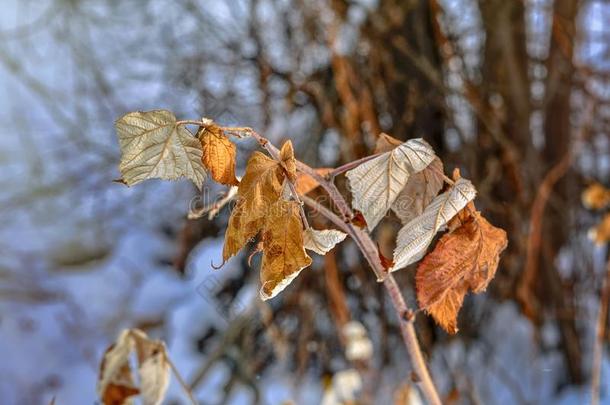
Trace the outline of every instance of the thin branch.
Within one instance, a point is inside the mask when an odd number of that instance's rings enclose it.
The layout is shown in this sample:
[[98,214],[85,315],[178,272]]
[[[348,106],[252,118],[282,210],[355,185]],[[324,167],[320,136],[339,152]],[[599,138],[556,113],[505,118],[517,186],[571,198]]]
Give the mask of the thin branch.
[[591,376],[591,405],[599,405],[600,385],[602,367],[604,340],[606,333],[606,326],[608,318],[608,306],[610,298],[610,258],[607,263],[600,301],[598,316],[596,327],[595,341],[593,351],[593,359]]
[[165,358],[172,370],[181,387],[189,399],[192,404],[193,405],[198,405],[198,403],[193,394],[191,390],[180,374],[177,368],[168,356],[166,354]]
[[327,174],[328,178],[332,179],[338,175],[350,170],[360,165],[381,155],[383,153],[377,153],[353,161],[345,164],[334,169]]

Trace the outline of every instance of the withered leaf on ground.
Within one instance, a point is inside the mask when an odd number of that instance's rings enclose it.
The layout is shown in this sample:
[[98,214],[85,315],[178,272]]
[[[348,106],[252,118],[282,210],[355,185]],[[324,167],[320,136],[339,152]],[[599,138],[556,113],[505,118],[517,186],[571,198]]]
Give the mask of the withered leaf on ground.
[[422,258],[433,239],[436,233],[470,201],[474,199],[476,191],[471,182],[465,179],[458,179],[450,189],[436,197],[425,209],[423,213],[406,224],[402,228],[398,233],[397,242],[393,258],[394,264],[393,271],[403,268],[416,261]]
[[260,274],[262,286],[259,294],[263,300],[271,299],[287,287],[298,275],[300,271],[311,264],[311,259],[306,253],[304,248],[303,233],[299,204],[294,201],[286,201],[280,199],[271,206],[266,217],[265,225],[262,236],[263,244],[263,254]]
[[500,253],[507,247],[507,237],[505,231],[492,225],[478,212],[467,212],[470,207],[462,211],[464,222],[452,232],[445,234],[439,241],[432,252],[427,255],[419,265],[416,274],[416,284],[417,296],[420,308],[431,314],[438,324],[449,333],[457,333],[457,316],[467,292],[471,291],[477,293],[484,291],[495,275],[499,260]]
[[383,154],[360,165],[346,173],[353,196],[352,206],[364,214],[369,230],[373,230],[390,208],[399,194],[404,188],[412,174],[419,172],[427,167],[435,157],[434,150],[422,139],[412,139]]
[[346,238],[347,234],[337,230],[332,229],[330,230],[315,230],[311,228],[305,230],[303,236],[305,249],[313,251],[321,255],[324,255],[334,248],[334,246],[342,241]]
[[236,155],[236,145],[226,137],[220,127],[213,123],[204,127],[200,127],[197,136],[201,143],[203,152],[202,161],[216,182],[227,185],[238,185],[238,181],[235,175]]
[[201,189],[205,176],[205,171],[202,161],[202,150],[200,141],[194,137],[184,126],[178,125],[174,114],[166,110],[155,110],[153,111],[128,113],[116,121],[115,125],[122,154],[119,169],[123,177],[122,181],[131,186],[147,179],[156,178],[175,180],[182,177],[189,178]]

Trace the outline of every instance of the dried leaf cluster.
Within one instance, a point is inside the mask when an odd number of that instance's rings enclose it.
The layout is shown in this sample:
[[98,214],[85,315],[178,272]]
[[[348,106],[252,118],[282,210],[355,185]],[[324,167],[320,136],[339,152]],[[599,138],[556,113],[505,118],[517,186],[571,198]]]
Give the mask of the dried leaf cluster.
[[[236,200],[226,229],[223,253],[223,264],[258,236],[259,242],[254,252],[262,252],[260,297],[265,300],[276,296],[312,262],[306,250],[324,255],[348,235],[334,229],[314,230],[308,226],[298,195],[305,195],[320,185],[314,176],[299,172],[290,140],[270,155],[255,151],[247,162],[243,177],[239,182],[235,173],[236,147],[226,134],[233,132],[205,119],[195,122],[201,125],[195,137],[183,125],[194,121],[179,122],[170,111],[159,111],[129,113],[118,120],[116,126],[123,155],[119,168],[128,186],[153,177],[168,179],[188,178],[201,188],[206,170],[219,183],[238,188],[232,194]],[[433,316],[440,326],[451,333],[457,332],[457,315],[466,293],[483,291],[495,275],[500,255],[507,243],[506,232],[492,226],[474,207],[475,189],[471,182],[456,175],[453,181],[444,176],[442,163],[429,144],[422,139],[413,139],[403,142],[381,133],[376,146],[375,154],[345,173],[350,187],[354,214],[350,220],[351,224],[372,231],[391,210],[403,224],[398,234],[392,260],[382,257],[382,265],[389,271],[399,270],[424,258],[418,267],[416,278],[417,297],[421,308]],[[438,233],[448,229],[427,257],[426,253]],[[322,178],[332,173],[333,169],[315,169]],[[451,185],[443,190],[445,183]]]

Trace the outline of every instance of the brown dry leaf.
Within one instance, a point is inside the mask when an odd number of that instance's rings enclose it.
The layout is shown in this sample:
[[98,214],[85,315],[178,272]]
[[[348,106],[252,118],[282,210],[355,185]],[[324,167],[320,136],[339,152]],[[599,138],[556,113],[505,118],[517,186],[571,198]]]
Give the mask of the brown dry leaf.
[[240,250],[251,238],[255,237],[265,224],[265,217],[270,206],[278,200],[282,191],[282,183],[285,177],[284,171],[279,163],[260,152],[254,152],[246,165],[246,171],[239,185],[237,195],[237,202],[230,217],[225,235],[225,239],[223,251],[223,260],[226,261]]
[[385,133],[381,133],[376,141],[376,145],[374,150],[374,154],[383,153],[392,150],[403,143],[403,142]]
[[438,194],[443,187],[444,182],[443,175],[443,162],[437,157],[423,170],[410,176],[409,180],[392,205],[392,209],[404,225],[418,216],[422,214],[425,208]]
[[586,188],[583,192],[581,197],[583,205],[587,208],[599,210],[604,208],[610,206],[610,190],[599,183],[595,182]]
[[286,169],[286,173],[289,180],[294,183],[297,179],[296,168],[296,161],[292,144],[293,143],[289,140],[282,145],[280,152],[280,159],[284,168]]
[[452,334],[457,332],[457,316],[465,295],[469,290],[475,293],[483,292],[494,276],[498,265],[500,253],[507,247],[507,239],[506,232],[490,224],[479,212],[475,212],[469,219],[454,231],[446,234],[441,238],[432,252],[427,255],[417,268],[416,283],[417,296],[420,308],[431,314],[436,321],[443,329]]
[[591,240],[595,242],[595,244],[600,246],[605,244],[610,241],[610,213],[606,213],[600,223],[597,226],[590,229],[588,235]]
[[266,300],[272,298],[288,286],[298,275],[300,271],[311,264],[311,259],[306,253],[304,248],[303,233],[299,204],[294,201],[279,200],[270,207],[263,232],[263,255],[260,274],[262,286],[260,292],[261,299]]
[[202,161],[209,171],[212,177],[216,182],[227,185],[238,185],[239,183],[235,175],[236,155],[236,145],[226,137],[220,127],[212,122],[208,126],[200,127],[197,136],[201,143],[203,152]]
[[[319,184],[314,178],[307,174],[301,172],[298,173],[295,185],[298,194],[303,195],[308,193],[313,190],[319,186]],[[322,176],[324,176],[331,172],[332,172],[333,168],[319,168],[314,170]]]

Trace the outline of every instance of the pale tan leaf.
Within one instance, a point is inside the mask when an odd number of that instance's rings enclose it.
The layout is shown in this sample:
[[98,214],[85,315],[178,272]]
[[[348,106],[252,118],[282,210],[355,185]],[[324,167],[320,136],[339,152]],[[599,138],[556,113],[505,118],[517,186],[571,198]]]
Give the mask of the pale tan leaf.
[[227,185],[238,185],[238,181],[235,175],[236,155],[236,145],[226,137],[220,127],[211,122],[208,126],[201,127],[197,134],[202,146],[202,162],[209,171],[213,179],[217,182]]
[[450,233],[445,234],[439,241],[432,252],[427,255],[418,267],[416,275],[417,296],[420,308],[432,315],[439,325],[449,333],[457,333],[457,316],[465,295],[469,290],[475,293],[483,292],[495,275],[499,260],[500,253],[506,248],[507,242],[506,233],[501,229],[494,227],[478,212],[473,212],[463,224]]
[[406,185],[397,197],[391,208],[404,225],[422,213],[427,205],[435,198],[442,188],[444,183],[443,174],[443,165],[441,160],[436,156],[431,163],[422,171],[411,175]]
[[270,208],[267,215],[262,237],[263,243],[263,255],[260,274],[262,286],[259,294],[263,300],[272,298],[287,287],[298,275],[300,271],[311,264],[311,258],[306,254],[303,244],[303,235],[299,204],[294,201],[277,200]]
[[129,330],[125,330],[120,335],[116,342],[107,349],[100,365],[97,388],[97,392],[104,405],[125,404],[129,397],[139,393],[139,391],[134,385],[134,380],[129,362],[130,354],[134,347],[134,343]]
[[147,179],[156,178],[174,180],[184,177],[189,178],[201,189],[205,175],[205,171],[202,161],[202,154],[201,143],[185,127],[176,125],[176,117],[168,110],[155,110],[147,112],[135,112],[129,113],[120,118],[115,124],[122,153],[119,169],[123,177],[123,181],[128,185],[133,185]]
[[393,254],[394,267],[390,270],[394,271],[403,268],[416,261],[422,258],[437,232],[470,201],[474,199],[476,191],[470,181],[463,179],[458,179],[458,181],[446,192],[438,196],[427,206],[422,214],[403,226],[398,235],[397,240],[397,245]]
[[149,339],[147,335],[140,330],[132,329],[139,366],[140,395],[143,405],[158,405],[162,403],[169,385],[170,373],[170,367],[167,358],[167,354],[165,346],[162,341]]
[[305,249],[313,251],[321,255],[324,255],[335,247],[334,246],[342,241],[346,238],[347,234],[337,230],[315,230],[311,228],[305,230],[303,236]]
[[348,178],[353,197],[352,206],[363,214],[368,226],[369,230],[373,230],[390,208],[407,183],[411,174],[421,171],[431,163],[435,156],[431,147],[422,139],[412,139],[381,155],[360,165],[345,174]]
[[255,237],[263,227],[265,217],[270,206],[280,197],[282,190],[282,183],[285,177],[284,171],[278,162],[259,152],[254,152],[246,165],[246,171],[239,185],[237,193],[237,201],[230,217],[226,232],[222,258],[226,261],[240,250],[251,238]]

